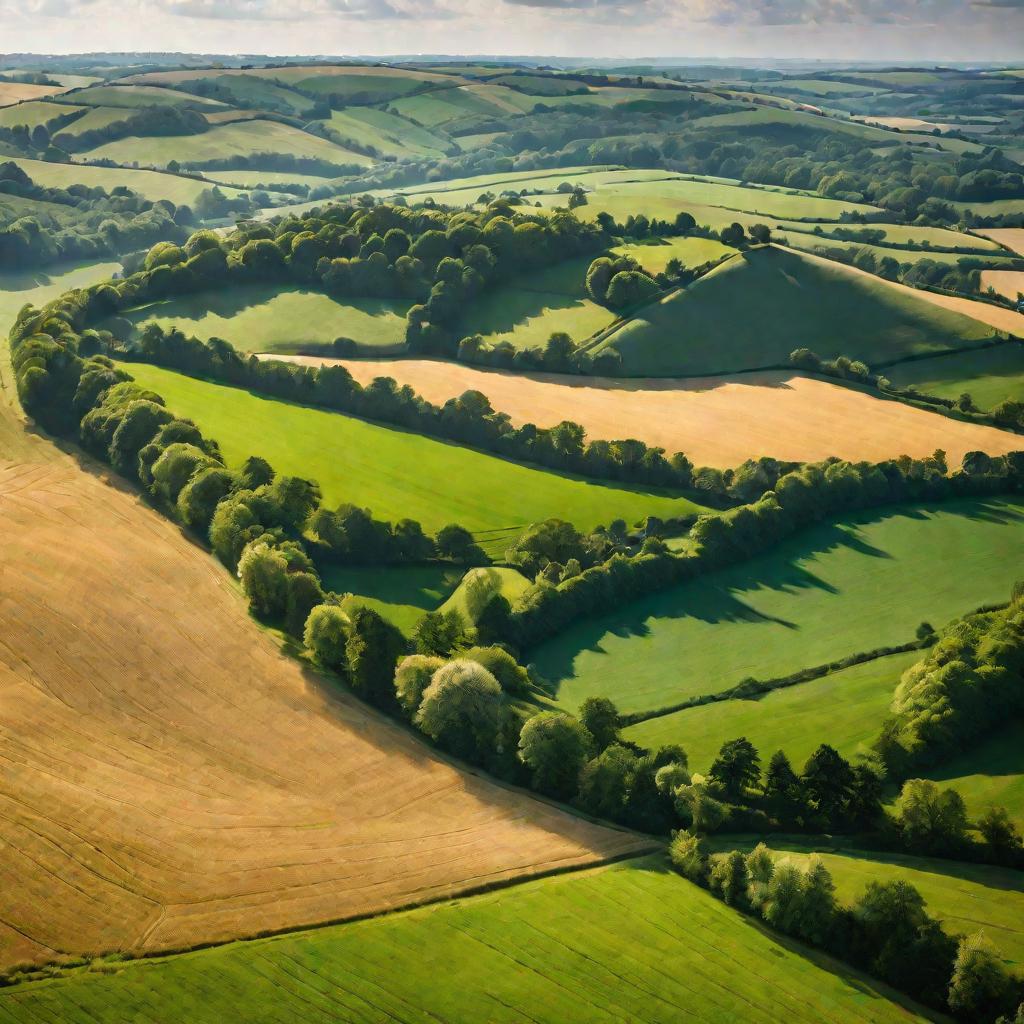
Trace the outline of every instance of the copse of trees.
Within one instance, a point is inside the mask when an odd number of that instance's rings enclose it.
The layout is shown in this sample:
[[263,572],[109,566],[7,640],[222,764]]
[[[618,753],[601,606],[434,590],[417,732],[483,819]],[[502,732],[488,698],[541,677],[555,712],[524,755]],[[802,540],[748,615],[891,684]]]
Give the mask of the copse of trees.
[[[151,202],[121,186],[109,190],[75,184],[65,189],[43,187],[35,183],[28,174],[12,162],[0,163],[0,268],[20,268],[46,265],[63,260],[92,258],[123,253],[149,246],[161,238],[184,239],[195,212],[186,206],[176,206],[166,200]],[[4,195],[37,201],[40,205],[28,216],[23,205],[6,210]]]
[[891,715],[875,748],[892,778],[905,778],[910,771],[935,764],[977,741],[999,724],[1024,712],[1024,588],[1018,583],[1006,608],[967,616],[946,626],[924,659],[906,670],[892,700]]
[[786,857],[777,858],[762,842],[748,853],[736,850],[710,857],[701,838],[688,830],[675,832],[668,852],[671,863],[681,875],[705,887],[729,905],[757,917],[776,930],[844,959],[931,1007],[952,1013],[958,1020],[979,1024],[1013,1012],[1024,994],[1024,986],[1009,971],[981,933],[969,936],[948,936],[938,921],[928,915],[922,895],[908,881],[870,882],[851,907],[838,904],[834,881],[818,854],[812,854],[803,868]]

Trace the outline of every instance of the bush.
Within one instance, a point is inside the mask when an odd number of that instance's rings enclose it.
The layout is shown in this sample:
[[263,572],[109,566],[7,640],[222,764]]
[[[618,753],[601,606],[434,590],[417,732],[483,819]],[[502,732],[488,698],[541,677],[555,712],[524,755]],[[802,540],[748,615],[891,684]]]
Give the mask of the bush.
[[528,719],[522,729],[519,742],[519,758],[531,771],[533,788],[558,799],[567,800],[572,798],[578,788],[580,773],[592,750],[592,738],[579,721],[570,715],[562,712],[542,712]]
[[476,662],[465,660],[455,660],[438,669],[424,692],[414,722],[421,730],[452,753],[476,762],[484,761],[492,752],[506,712],[502,690],[493,675]]
[[394,680],[396,696],[399,704],[408,716],[412,717],[418,711],[423,695],[435,672],[445,664],[444,659],[440,657],[417,654],[405,657],[398,665]]
[[708,859],[703,840],[699,837],[685,830],[679,830],[673,834],[669,849],[669,854],[672,865],[682,875],[692,882],[702,885],[707,884]]
[[344,674],[347,668],[346,647],[348,638],[349,618],[338,606],[323,604],[312,609],[306,621],[303,638],[305,645],[319,664]]

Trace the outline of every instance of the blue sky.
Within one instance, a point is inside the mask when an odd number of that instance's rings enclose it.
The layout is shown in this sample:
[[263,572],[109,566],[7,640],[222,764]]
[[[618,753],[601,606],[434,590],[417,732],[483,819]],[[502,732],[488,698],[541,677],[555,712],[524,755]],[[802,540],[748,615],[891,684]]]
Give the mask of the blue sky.
[[0,51],[66,52],[137,50],[288,54],[486,53],[585,56],[785,57],[834,59],[1024,61],[1024,0],[0,0]]

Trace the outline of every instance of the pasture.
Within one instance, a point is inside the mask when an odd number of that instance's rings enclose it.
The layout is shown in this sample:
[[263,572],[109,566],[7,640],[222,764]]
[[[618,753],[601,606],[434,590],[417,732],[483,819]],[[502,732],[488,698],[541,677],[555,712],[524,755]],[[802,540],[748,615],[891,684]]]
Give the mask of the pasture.
[[685,268],[692,268],[721,259],[736,251],[716,240],[696,237],[673,237],[646,240],[642,242],[628,243],[614,247],[611,251],[617,254],[631,256],[650,274],[663,273],[671,259],[678,259]]
[[898,386],[914,385],[922,392],[956,400],[962,393],[969,393],[977,407],[988,410],[1008,397],[1024,401],[1024,342],[1009,341],[997,346],[900,364],[887,368],[885,374]]
[[[530,587],[532,582],[514,568],[488,566],[469,570],[451,595],[441,607],[442,611],[458,611],[466,621],[472,623],[476,621],[476,617],[469,603],[468,596],[469,583],[483,577],[487,581],[486,593],[490,595],[496,593],[502,595],[512,606]],[[514,535],[494,541],[494,545],[509,543],[515,539]]]
[[75,94],[75,102],[98,106],[112,106],[133,109],[156,106],[189,107],[213,110],[225,110],[226,105],[216,100],[167,88],[152,86],[111,84],[94,86]]
[[625,373],[630,376],[711,374],[783,366],[793,350],[804,345],[825,358],[843,355],[873,364],[916,354],[972,345],[993,336],[991,327],[920,298],[912,291],[830,261],[771,246],[752,250],[727,261],[691,285],[672,292],[637,312],[614,330],[598,339],[591,351],[614,350],[622,356]]
[[1020,830],[1024,831],[1024,725],[1015,721],[999,732],[928,773],[926,777],[933,779],[941,786],[954,788],[963,796],[969,812],[977,815],[993,804],[1005,806]]
[[323,122],[325,127],[337,134],[343,142],[351,139],[360,145],[371,147],[383,157],[407,158],[412,157],[442,157],[452,146],[452,142],[445,137],[425,129],[403,117],[371,107],[355,107],[340,111],[332,111],[330,119]]
[[41,101],[28,101],[5,107],[0,107],[0,127],[7,128],[23,125],[31,129],[39,125],[47,125],[56,119],[69,116],[87,108],[69,104]]
[[379,376],[390,377],[439,405],[471,389],[486,394],[493,408],[509,415],[512,423],[552,427],[568,418],[582,425],[590,439],[617,440],[623,433],[671,453],[682,451],[696,464],[729,469],[750,458],[767,455],[787,461],[816,461],[832,456],[848,459],[877,461],[905,454],[921,458],[942,447],[952,465],[959,465],[966,451],[979,450],[997,454],[1020,449],[1022,442],[1018,435],[946,417],[831,381],[784,372],[700,378],[616,378],[502,371],[426,359],[334,359],[315,356],[285,356],[286,361],[307,365],[343,365],[364,386]]
[[438,608],[458,585],[461,579],[461,570],[453,566],[430,565],[426,566],[382,566],[372,567],[328,566],[322,574],[324,589],[351,596],[351,602],[372,608],[409,636],[425,614]]
[[347,501],[372,510],[377,517],[392,520],[415,518],[431,533],[454,521],[475,532],[523,526],[555,515],[587,530],[620,517],[632,523],[650,514],[665,517],[685,514],[699,507],[689,500],[644,488],[600,483],[538,469],[402,430],[373,424],[344,415],[273,400],[234,388],[205,382],[155,367],[133,363],[127,368],[141,384],[162,394],[175,414],[193,419],[207,435],[218,441],[229,465],[237,465],[250,455],[262,455],[280,472],[318,480],[328,507]]
[[103,326],[127,340],[148,323],[156,323],[165,329],[175,325],[184,332],[201,338],[220,337],[244,352],[295,352],[309,346],[328,346],[339,337],[348,337],[367,349],[383,352],[404,346],[405,315],[411,303],[377,298],[335,299],[323,293],[296,286],[243,285],[229,289],[203,292],[160,301],[126,311],[104,322]]
[[[812,852],[818,853],[835,882],[837,899],[848,906],[859,897],[870,882],[908,881],[925,899],[927,912],[938,919],[949,934],[973,934],[982,929],[1009,965],[1024,974],[1024,935],[1019,926],[1024,913],[1024,883],[1019,872],[992,866],[972,864],[950,860],[888,853],[859,851],[842,845],[832,847],[809,841],[770,836],[764,839],[777,857],[804,866]],[[722,849],[752,849],[755,841],[722,836],[714,840],[715,847]]]
[[910,641],[924,619],[938,628],[984,603],[1003,600],[1019,574],[1019,553],[1024,543],[1024,502],[995,499],[983,501],[958,501],[924,507],[898,507],[853,515],[810,529],[760,557],[623,606],[613,614],[578,623],[531,653],[540,675],[549,680],[559,703],[572,711],[588,696],[608,696],[625,712],[650,711],[705,694],[721,692],[748,678],[769,679],[859,652]]
[[169,1011],[196,1024],[219,1024],[227,1017],[280,1021],[294,1014],[314,1024],[347,1020],[439,1024],[486,1020],[489,1024],[586,1022],[601,1024],[640,1019],[648,1024],[677,1024],[681,1015],[704,1024],[772,1024],[782,1016],[793,1024],[906,1024],[927,1019],[893,992],[837,962],[771,934],[665,868],[661,859],[649,858],[369,921],[150,961],[111,966],[107,976],[83,970],[56,981],[0,991],[0,1021],[39,1024],[59,1019],[66,1024],[120,1024],[128,1013],[136,1024],[159,1024]]
[[[109,190],[119,186],[126,187],[151,201],[166,199],[178,205],[192,205],[200,194],[214,187],[210,182],[156,171],[125,168],[112,168],[47,162],[33,159],[15,158],[11,161],[21,167],[36,183],[46,187],[66,188],[77,183]],[[221,190],[231,198],[238,197],[240,190],[227,187]]]
[[258,155],[270,153],[322,160],[338,165],[368,165],[373,162],[369,157],[287,125],[271,121],[256,119],[211,127],[208,131],[193,135],[175,136],[129,137],[108,142],[82,154],[84,159],[93,160],[106,159],[125,164],[139,164],[165,168],[173,160],[184,166],[205,164],[240,157],[258,161]]
[[625,735],[629,739],[653,750],[677,742],[687,750],[691,769],[706,774],[724,742],[744,736],[759,750],[764,767],[775,750],[783,750],[798,771],[826,735],[830,744],[848,759],[866,750],[878,735],[882,720],[887,716],[893,693],[903,671],[925,655],[916,651],[881,658],[751,699],[736,699],[703,705],[648,720],[629,728]]
[[617,314],[590,299],[585,288],[585,277],[590,259],[570,261],[514,278],[507,283],[487,290],[467,304],[459,329],[461,336],[479,332],[490,346],[507,341],[518,349],[544,346],[552,332],[566,332],[575,342],[580,343],[613,322]]

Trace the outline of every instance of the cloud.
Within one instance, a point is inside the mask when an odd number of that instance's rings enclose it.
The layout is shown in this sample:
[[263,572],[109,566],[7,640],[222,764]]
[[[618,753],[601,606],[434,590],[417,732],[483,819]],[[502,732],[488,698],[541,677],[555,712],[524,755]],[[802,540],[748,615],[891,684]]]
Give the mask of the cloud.
[[436,6],[431,0],[324,0],[156,0],[157,6],[166,13],[177,17],[237,21],[293,21],[297,18],[335,16],[364,21],[408,20],[412,19],[448,16],[447,10]]

